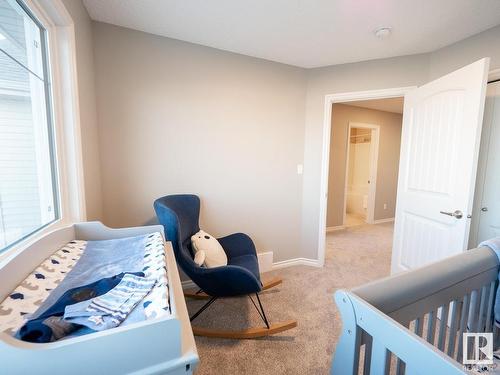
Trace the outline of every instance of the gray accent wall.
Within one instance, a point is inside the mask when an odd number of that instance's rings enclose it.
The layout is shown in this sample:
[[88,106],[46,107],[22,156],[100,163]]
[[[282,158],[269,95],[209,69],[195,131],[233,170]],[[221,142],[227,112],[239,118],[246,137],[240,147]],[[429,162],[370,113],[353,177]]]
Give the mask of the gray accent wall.
[[[492,68],[500,68],[500,27],[494,28],[445,48],[431,53],[311,69],[298,68],[95,22],[91,27],[80,0],[64,0],[71,14],[75,16],[83,139],[88,218],[96,218],[111,226],[139,225],[153,221],[152,201],[157,197],[166,194],[188,192],[199,194],[202,199],[202,223],[205,229],[217,235],[244,230],[256,240],[259,251],[274,251],[275,261],[297,258],[317,259],[319,233],[320,179],[323,140],[324,100],[327,94],[418,85],[486,56],[492,56]],[[93,69],[95,73],[98,123],[96,127],[93,103]],[[298,163],[304,164],[303,176],[296,173]],[[92,67],[92,53],[96,62]],[[88,37],[93,33],[93,43]]]
[[300,257],[302,177],[295,172],[303,157],[303,129],[306,86],[305,70],[101,23],[94,23],[95,66],[99,123],[99,146],[101,157],[104,223],[116,227],[147,224],[155,220],[152,206],[154,199],[168,194],[191,193],[199,195],[202,203],[201,222],[203,229],[217,237],[242,230],[253,238],[259,251],[274,251],[274,261]]

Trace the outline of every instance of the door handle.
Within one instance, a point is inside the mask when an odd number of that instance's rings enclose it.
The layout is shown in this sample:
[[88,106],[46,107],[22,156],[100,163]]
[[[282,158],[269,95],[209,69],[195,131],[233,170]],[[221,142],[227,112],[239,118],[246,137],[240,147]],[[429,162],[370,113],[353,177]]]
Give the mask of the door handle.
[[446,215],[451,216],[457,219],[461,219],[463,217],[463,213],[459,210],[455,210],[457,211],[451,212],[440,211],[440,213]]
[[488,211],[488,207],[482,207],[481,210],[483,212],[487,212]]

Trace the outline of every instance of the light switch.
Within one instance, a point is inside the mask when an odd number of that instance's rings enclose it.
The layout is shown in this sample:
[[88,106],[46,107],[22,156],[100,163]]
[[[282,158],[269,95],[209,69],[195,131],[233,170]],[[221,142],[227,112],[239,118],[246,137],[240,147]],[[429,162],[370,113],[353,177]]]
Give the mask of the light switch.
[[298,175],[302,175],[303,173],[303,164],[297,164],[297,173]]

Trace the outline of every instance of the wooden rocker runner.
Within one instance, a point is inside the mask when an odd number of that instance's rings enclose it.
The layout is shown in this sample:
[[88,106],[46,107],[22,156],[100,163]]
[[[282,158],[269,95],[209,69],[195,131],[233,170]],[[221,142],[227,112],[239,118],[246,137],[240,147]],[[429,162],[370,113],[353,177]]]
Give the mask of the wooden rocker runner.
[[236,331],[207,329],[193,326],[193,334],[200,336],[239,339],[249,339],[272,335],[288,330],[297,326],[297,322],[292,320],[271,324],[266,315],[258,293],[280,284],[282,280],[277,278],[261,283],[258,262],[255,247],[250,237],[242,233],[237,233],[218,239],[228,258],[227,266],[211,268],[199,267],[193,260],[190,249],[191,244],[190,240],[191,236],[200,230],[199,225],[200,199],[194,195],[173,195],[160,198],[155,201],[154,207],[160,223],[164,226],[166,240],[171,241],[179,267],[201,288],[198,292],[185,292],[185,297],[209,300],[190,318],[192,322],[213,303],[219,298],[239,296],[248,296],[264,322],[264,327],[252,328]]

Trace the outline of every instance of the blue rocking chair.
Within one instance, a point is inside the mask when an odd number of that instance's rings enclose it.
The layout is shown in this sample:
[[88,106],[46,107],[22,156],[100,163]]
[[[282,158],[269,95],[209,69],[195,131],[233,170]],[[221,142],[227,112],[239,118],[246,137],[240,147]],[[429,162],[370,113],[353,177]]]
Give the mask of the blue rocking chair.
[[[199,225],[200,201],[196,195],[171,195],[157,199],[154,203],[154,208],[160,224],[164,227],[165,236],[167,241],[171,241],[177,262],[182,271],[200,288],[197,292],[185,292],[184,295],[189,298],[202,299],[208,299],[207,303],[200,308],[189,320],[194,320],[214,302],[219,298],[248,295],[265,324],[264,328],[252,328],[239,331],[215,330],[193,327],[193,334],[201,336],[240,339],[261,337],[275,334],[296,327],[297,321],[288,321],[274,324],[270,324],[264,310],[259,296],[260,292],[282,283],[282,279],[275,279],[263,284],[260,279],[259,267],[255,247],[250,237],[242,233],[237,233],[218,239],[228,258],[228,265],[214,268],[199,267],[193,260],[193,253],[191,247],[191,236],[200,230]],[[257,302],[253,299],[251,295],[255,295]]]

